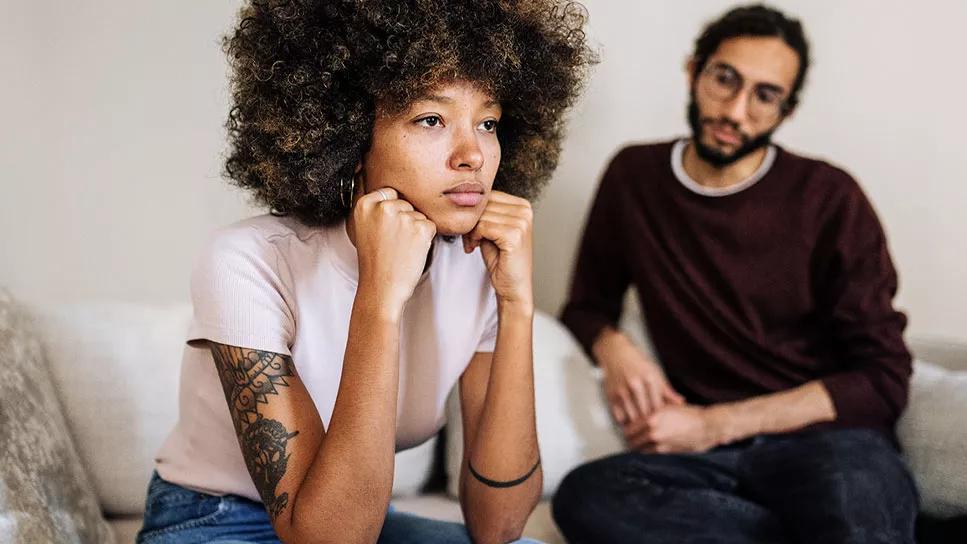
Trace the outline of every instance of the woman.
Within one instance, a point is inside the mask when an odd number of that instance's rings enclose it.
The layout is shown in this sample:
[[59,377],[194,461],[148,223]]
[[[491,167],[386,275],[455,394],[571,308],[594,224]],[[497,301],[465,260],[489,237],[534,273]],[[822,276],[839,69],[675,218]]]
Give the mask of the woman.
[[[526,198],[536,195],[556,164],[565,109],[573,102],[591,57],[581,32],[585,13],[569,2],[499,0],[319,1],[271,0],[248,4],[226,46],[233,69],[233,107],[228,124],[232,148],[226,165],[230,178],[273,212],[220,229],[205,248],[192,276],[193,319],[182,367],[179,421],[159,453],[139,542],[504,542],[518,538],[542,488],[534,420],[532,359],[531,208]],[[467,528],[391,511],[394,452],[426,441],[442,427],[444,400],[458,381],[465,433],[460,499]]]

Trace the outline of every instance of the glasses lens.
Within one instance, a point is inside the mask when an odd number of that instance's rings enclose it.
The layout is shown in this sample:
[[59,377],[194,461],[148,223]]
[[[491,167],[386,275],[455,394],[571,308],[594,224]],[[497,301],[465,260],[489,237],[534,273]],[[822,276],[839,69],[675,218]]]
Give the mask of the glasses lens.
[[749,113],[751,117],[761,120],[766,120],[771,121],[779,116],[784,102],[780,94],[769,90],[757,90],[751,94],[749,101]]
[[704,88],[709,96],[717,100],[728,100],[734,97],[742,85],[741,78],[734,71],[722,66],[713,66],[705,71],[705,77],[702,79]]

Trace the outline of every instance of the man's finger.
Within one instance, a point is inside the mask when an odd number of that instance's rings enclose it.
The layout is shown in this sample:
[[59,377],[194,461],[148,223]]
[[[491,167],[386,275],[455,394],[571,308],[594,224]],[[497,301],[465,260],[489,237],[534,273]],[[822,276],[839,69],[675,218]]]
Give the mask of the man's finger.
[[657,443],[651,438],[647,432],[642,432],[635,435],[626,437],[626,442],[631,449],[642,451],[649,450],[654,447]]
[[666,382],[663,388],[662,392],[662,396],[665,400],[671,404],[678,405],[684,405],[685,401],[684,397],[672,388],[671,385]]
[[620,401],[612,400],[610,403],[610,405],[612,416],[617,423],[623,425],[626,421],[626,416],[623,410],[620,405]]
[[649,415],[655,408],[653,404],[654,397],[651,397],[645,385],[639,380],[632,380],[629,384],[629,388],[639,413],[643,416]]
[[638,419],[639,415],[634,405],[634,403],[631,399],[628,391],[624,388],[619,388],[618,395],[621,402],[621,405],[627,416],[627,421],[633,421]]
[[657,380],[654,379],[646,381],[646,385],[652,404],[652,408],[656,411],[662,408],[665,404],[665,400],[662,394],[662,385]]

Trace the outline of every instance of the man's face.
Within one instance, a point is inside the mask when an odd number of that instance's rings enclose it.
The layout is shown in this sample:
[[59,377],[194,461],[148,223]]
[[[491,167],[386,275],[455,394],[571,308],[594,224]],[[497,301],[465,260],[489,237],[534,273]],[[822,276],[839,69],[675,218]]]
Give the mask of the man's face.
[[696,74],[690,64],[691,98],[688,115],[696,150],[700,158],[718,167],[727,166],[769,143],[773,132],[788,114],[785,104],[797,76],[800,61],[797,52],[778,37],[738,37],[723,41],[718,48],[708,59],[700,73]]

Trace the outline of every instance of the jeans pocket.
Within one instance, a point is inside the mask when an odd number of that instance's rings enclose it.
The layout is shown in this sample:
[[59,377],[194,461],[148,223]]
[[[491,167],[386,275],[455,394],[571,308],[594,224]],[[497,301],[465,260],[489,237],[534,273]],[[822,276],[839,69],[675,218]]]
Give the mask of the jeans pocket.
[[137,543],[179,541],[168,539],[158,539],[160,536],[209,524],[214,524],[226,509],[224,498],[197,492],[166,482],[155,475],[152,479],[149,489],[143,525]]

